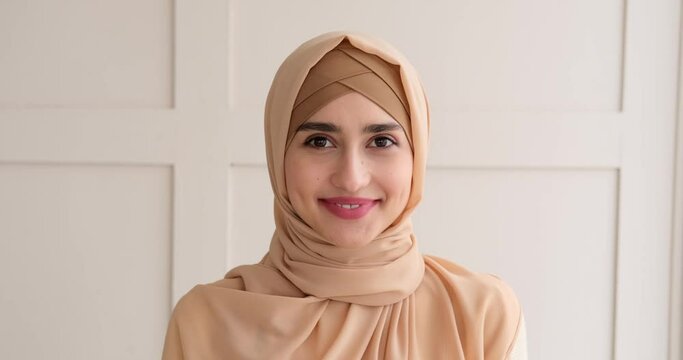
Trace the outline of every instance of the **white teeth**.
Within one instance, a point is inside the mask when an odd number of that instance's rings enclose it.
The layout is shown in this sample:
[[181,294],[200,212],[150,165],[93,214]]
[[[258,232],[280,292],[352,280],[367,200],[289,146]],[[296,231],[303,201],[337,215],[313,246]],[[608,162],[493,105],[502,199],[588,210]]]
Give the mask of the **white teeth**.
[[340,207],[347,209],[355,209],[361,206],[358,204],[342,204],[336,203],[337,206]]

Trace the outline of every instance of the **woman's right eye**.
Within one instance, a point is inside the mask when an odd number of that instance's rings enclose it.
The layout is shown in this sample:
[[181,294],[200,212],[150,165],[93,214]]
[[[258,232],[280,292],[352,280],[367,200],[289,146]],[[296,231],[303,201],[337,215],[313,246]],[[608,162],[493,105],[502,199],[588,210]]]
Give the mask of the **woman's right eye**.
[[322,136],[314,136],[316,137],[309,138],[306,142],[307,145],[316,148],[325,148],[332,147],[333,145],[331,141],[327,138]]

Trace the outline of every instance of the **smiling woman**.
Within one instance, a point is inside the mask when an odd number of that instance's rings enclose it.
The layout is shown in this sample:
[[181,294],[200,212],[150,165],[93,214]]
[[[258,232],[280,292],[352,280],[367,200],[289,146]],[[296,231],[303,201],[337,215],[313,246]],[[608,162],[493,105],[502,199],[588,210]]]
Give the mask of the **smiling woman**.
[[178,302],[168,328],[163,358],[169,359],[526,359],[525,334],[521,308],[512,290],[495,276],[475,273],[446,260],[420,254],[409,216],[422,198],[429,128],[429,108],[416,71],[402,55],[383,41],[349,33],[327,33],[305,42],[284,61],[273,81],[266,105],[265,124],[268,167],[275,200],[275,229],[269,251],[259,264],[240,266],[228,272],[223,280],[195,287]]

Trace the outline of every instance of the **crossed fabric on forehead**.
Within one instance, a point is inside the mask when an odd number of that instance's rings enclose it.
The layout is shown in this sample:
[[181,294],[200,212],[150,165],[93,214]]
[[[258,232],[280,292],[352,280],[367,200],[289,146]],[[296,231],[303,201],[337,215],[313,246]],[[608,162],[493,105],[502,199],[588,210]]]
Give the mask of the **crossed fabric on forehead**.
[[333,100],[353,91],[360,93],[379,106],[396,120],[402,127],[412,146],[412,142],[408,102],[401,81],[398,66],[390,64],[375,55],[369,54],[358,49],[345,40],[321,59],[309,72],[296,98],[288,131],[287,146],[291,141],[298,128],[305,122],[318,110]]

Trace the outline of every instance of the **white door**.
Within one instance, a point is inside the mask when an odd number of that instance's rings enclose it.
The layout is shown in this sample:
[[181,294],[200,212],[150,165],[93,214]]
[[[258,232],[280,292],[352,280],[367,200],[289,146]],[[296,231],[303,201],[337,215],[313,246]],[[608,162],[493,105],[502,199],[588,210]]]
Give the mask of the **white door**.
[[271,193],[265,163],[262,116],[268,86],[282,59],[304,40],[325,31],[346,29],[370,33],[387,39],[405,53],[422,75],[434,114],[426,197],[413,220],[422,251],[456,261],[479,271],[498,273],[514,287],[522,301],[527,321],[531,359],[665,359],[667,350],[669,267],[679,5],[678,1],[455,1],[451,2],[381,1],[309,2],[299,1],[117,1],[110,4],[31,2],[30,6],[18,0],[0,4],[0,172],[0,358],[158,358],[170,307],[194,284],[219,279],[231,266],[258,261],[266,251],[273,229]]

